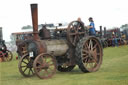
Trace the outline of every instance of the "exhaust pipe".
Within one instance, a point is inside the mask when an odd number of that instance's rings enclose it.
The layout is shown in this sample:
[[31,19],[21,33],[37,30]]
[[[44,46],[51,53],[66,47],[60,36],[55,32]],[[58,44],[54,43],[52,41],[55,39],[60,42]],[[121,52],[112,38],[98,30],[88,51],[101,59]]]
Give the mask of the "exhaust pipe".
[[2,28],[1,26],[0,29],[0,40],[3,40]]
[[31,4],[31,8],[32,20],[33,28],[33,32],[34,40],[39,40],[40,39],[38,33],[38,5],[36,4]]
[[102,26],[100,26],[100,36],[102,39]]
[[106,27],[104,27],[104,38],[106,38]]

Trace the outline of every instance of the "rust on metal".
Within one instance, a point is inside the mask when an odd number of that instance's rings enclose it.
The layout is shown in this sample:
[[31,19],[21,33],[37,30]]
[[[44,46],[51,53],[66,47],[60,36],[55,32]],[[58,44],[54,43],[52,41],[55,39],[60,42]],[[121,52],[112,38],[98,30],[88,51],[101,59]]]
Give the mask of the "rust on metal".
[[31,10],[32,18],[33,30],[34,38],[35,40],[39,40],[38,31],[38,5],[36,4],[31,4]]
[[33,32],[29,31],[31,32],[17,32],[11,34],[13,35],[18,35],[29,34],[33,34]]
[[[35,60],[33,65],[35,73],[39,78],[43,79],[47,79],[53,76],[56,72],[56,62],[52,55],[44,53],[41,53],[41,54],[37,56]],[[41,60],[43,61],[40,61]]]
[[85,35],[85,33],[84,24],[82,22],[78,21],[73,21],[68,25],[67,32],[67,38],[70,43],[74,46],[76,46],[76,45],[81,38],[82,37],[86,36]]
[[44,44],[43,40],[38,40],[37,42],[36,40],[37,47],[38,45],[39,53],[46,53],[47,52],[47,48],[45,42]]
[[42,28],[39,32],[39,36],[41,36],[41,39],[50,39],[51,38],[50,34],[50,30],[47,29],[46,26],[42,26]]
[[[99,40],[96,37],[88,36],[88,34],[85,28],[83,23],[79,21],[72,21],[68,26],[68,28],[60,29],[56,28],[55,30],[49,30],[45,28],[42,28],[42,30],[40,30],[41,34],[38,35],[38,21],[37,4],[31,4],[32,21],[33,25],[33,37],[35,37],[31,40],[28,40],[29,42],[25,48],[27,47],[28,49],[28,53],[23,55],[19,63],[19,69],[22,75],[27,77],[32,76],[35,74],[40,78],[43,79],[52,77],[55,73],[56,71],[56,67],[57,65],[57,70],[64,72],[71,71],[76,66],[74,65],[78,65],[80,69],[84,72],[93,72],[99,69],[100,66],[102,62],[102,55],[103,57],[102,50],[103,52],[102,47]],[[95,65],[89,68],[85,66],[84,65],[84,64],[88,64],[90,63],[94,63]],[[22,66],[22,62],[23,64],[26,60],[26,59],[30,61],[26,62],[26,66]],[[26,70],[27,69],[29,69],[29,74]],[[41,41],[41,37],[38,36],[40,35],[42,36],[42,40]],[[26,58],[29,56],[30,59]],[[25,70],[23,69],[21,69],[25,67]]]
[[[80,61],[78,61],[80,69],[84,72],[94,72],[98,70],[102,63],[102,59],[103,53],[102,47],[99,41],[96,37],[90,37],[86,38],[80,41],[77,46],[78,50],[77,48],[76,54],[79,55],[81,59],[78,60]],[[82,63],[80,62],[82,59]],[[83,42],[82,44],[80,43]]]

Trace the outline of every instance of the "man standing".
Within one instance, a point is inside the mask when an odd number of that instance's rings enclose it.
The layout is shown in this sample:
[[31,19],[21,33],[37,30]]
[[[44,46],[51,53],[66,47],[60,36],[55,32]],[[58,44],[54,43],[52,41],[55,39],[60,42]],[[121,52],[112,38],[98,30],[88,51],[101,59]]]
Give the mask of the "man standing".
[[84,23],[79,16],[77,20],[77,21],[81,22],[84,26]]
[[89,35],[92,36],[96,36],[95,25],[92,17],[89,18],[90,25],[86,27],[89,29]]

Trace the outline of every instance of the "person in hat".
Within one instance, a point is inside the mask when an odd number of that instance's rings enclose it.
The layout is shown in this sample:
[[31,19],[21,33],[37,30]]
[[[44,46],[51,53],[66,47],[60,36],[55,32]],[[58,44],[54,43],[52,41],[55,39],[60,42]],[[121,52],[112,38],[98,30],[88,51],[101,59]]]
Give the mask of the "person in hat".
[[88,25],[87,27],[89,30],[89,35],[92,36],[96,36],[95,25],[92,17],[91,17],[88,19],[90,23],[89,27]]

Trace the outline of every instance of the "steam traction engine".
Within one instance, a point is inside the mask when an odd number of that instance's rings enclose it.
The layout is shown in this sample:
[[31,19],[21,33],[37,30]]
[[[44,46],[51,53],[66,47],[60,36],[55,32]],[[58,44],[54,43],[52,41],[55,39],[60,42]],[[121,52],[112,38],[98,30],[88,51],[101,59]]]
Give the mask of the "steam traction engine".
[[33,36],[34,38],[26,45],[27,53],[22,56],[19,62],[19,70],[22,75],[26,77],[29,77],[34,75],[35,74],[40,78],[42,79],[51,77],[56,73],[56,69],[59,71],[63,72],[67,72],[72,70],[75,66],[76,65],[78,65],[82,72],[93,72],[97,71],[100,67],[102,63],[102,59],[103,53],[102,47],[100,42],[97,38],[92,36],[88,36],[85,28],[82,22],[76,21],[71,22],[68,26],[68,28],[62,29],[56,29],[52,31],[52,32],[46,29],[42,29],[41,33],[39,33],[40,34],[40,38],[38,35],[38,25],[37,10],[37,4],[31,4],[31,8],[33,25]]
[[8,50],[7,49],[6,44],[5,46],[5,41],[3,39],[2,32],[2,28],[0,28],[0,62],[3,61],[11,61],[13,57],[12,53]]

